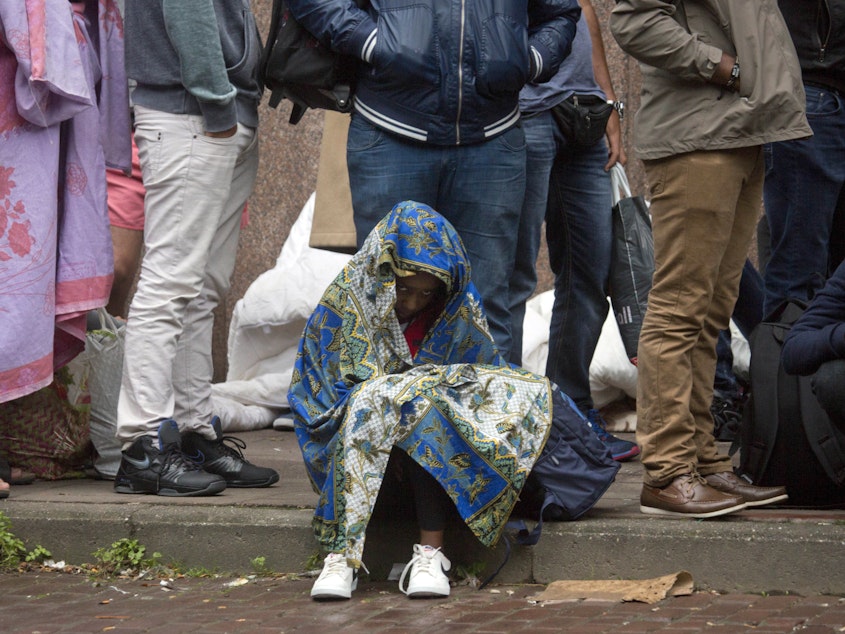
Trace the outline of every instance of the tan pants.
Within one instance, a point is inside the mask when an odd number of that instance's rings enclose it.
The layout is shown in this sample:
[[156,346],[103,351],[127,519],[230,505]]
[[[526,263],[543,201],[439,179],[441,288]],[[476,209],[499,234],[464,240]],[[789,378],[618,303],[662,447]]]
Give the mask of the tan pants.
[[727,327],[737,297],[741,272],[760,212],[764,169],[761,146],[730,150],[693,152],[645,163],[651,196],[655,257],[655,273],[639,342],[638,357],[639,376],[637,436],[647,484],[662,486],[681,474],[695,472],[706,475],[732,469],[729,457],[718,453],[713,434],[714,422],[710,411],[716,362],[717,332]]

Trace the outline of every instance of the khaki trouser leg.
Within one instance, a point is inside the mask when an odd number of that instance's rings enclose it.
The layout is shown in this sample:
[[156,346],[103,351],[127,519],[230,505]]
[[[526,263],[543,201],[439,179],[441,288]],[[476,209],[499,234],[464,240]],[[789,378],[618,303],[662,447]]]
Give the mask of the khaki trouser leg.
[[762,153],[759,147],[722,151],[695,152],[645,163],[651,192],[655,255],[655,273],[639,344],[639,365],[637,441],[641,444],[646,483],[661,486],[682,474],[698,471],[707,474],[731,469],[730,458],[718,454],[713,435],[713,421],[710,411],[716,359],[715,347],[718,331],[728,325],[738,291],[739,278],[760,209],[762,178]]

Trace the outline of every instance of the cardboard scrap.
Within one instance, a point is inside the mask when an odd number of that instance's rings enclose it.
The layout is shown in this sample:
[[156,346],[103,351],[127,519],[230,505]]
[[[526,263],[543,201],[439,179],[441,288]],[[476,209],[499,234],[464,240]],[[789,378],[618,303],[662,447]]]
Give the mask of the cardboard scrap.
[[635,601],[651,604],[670,596],[690,595],[693,591],[693,577],[688,571],[680,571],[676,573],[656,578],[641,580],[558,580],[549,584],[543,592],[531,598],[532,602],[546,604],[583,599],[603,600],[627,602]]

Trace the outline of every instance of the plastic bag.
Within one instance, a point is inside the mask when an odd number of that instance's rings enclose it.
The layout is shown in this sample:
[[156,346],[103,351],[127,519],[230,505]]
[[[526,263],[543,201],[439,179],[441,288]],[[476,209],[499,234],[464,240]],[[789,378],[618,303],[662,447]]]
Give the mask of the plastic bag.
[[97,453],[93,466],[101,477],[113,480],[119,466],[121,457],[121,447],[115,437],[118,399],[121,385],[125,335],[125,324],[112,316],[102,307],[97,313],[101,327],[87,332],[85,352],[89,368],[89,388],[91,399],[90,428],[90,436]]
[[613,240],[610,279],[610,294],[612,306],[629,360],[636,366],[638,342],[654,272],[654,248],[651,222],[647,204],[643,196],[633,196],[623,167],[617,162],[610,171],[613,188]]

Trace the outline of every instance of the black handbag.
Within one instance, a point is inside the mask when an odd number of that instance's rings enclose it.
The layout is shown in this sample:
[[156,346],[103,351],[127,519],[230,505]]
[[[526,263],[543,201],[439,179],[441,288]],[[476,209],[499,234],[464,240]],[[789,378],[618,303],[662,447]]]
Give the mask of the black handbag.
[[352,99],[358,62],[357,58],[337,53],[323,45],[292,16],[286,0],[274,0],[269,33],[262,57],[261,70],[263,83],[271,92],[269,106],[276,108],[284,97],[294,103],[289,119],[290,124],[297,124],[308,108],[315,108],[349,112],[352,108]]
[[598,142],[605,134],[607,123],[614,109],[614,105],[595,95],[583,95],[573,94],[552,109],[552,114],[561,132],[570,144],[579,147],[589,147]]

